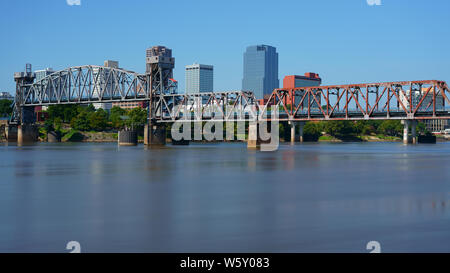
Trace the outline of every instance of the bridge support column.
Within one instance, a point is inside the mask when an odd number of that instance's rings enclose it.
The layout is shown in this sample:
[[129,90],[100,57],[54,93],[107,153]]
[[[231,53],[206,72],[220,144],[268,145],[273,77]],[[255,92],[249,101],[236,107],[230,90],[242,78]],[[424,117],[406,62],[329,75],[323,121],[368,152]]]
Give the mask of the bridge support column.
[[408,144],[410,143],[409,132],[409,128],[411,124],[411,120],[402,120],[402,124],[404,125],[403,136],[403,142],[404,144]]
[[38,139],[38,130],[36,126],[34,125],[22,124],[24,125],[19,125],[17,131],[17,140],[18,144],[29,143],[36,142]]
[[155,122],[151,122],[147,124],[146,123],[144,130],[144,144],[150,146],[164,146],[166,143],[166,133],[165,124],[160,124]]
[[259,124],[256,122],[250,122],[249,125],[248,132],[248,136],[247,145],[248,149],[257,149],[259,148],[261,143],[260,140],[258,132],[259,130]]
[[290,126],[291,131],[290,136],[290,140],[291,144],[295,143],[296,141],[296,128],[297,122],[291,121],[288,122],[288,123]]
[[11,142],[17,142],[18,138],[17,139],[18,133],[18,127],[15,125],[6,125],[5,128],[5,133],[6,141]]
[[[289,124],[291,128],[291,143],[295,143],[297,141],[303,143],[304,139],[304,131],[303,133],[305,122],[299,122],[289,121]],[[296,130],[296,126],[298,126],[299,130],[299,133],[297,138]]]
[[134,131],[123,130],[118,132],[118,142],[119,146],[136,146],[138,143],[138,138],[137,133],[138,132]]
[[411,132],[412,144],[417,144],[417,132],[416,128],[418,124],[418,121],[416,120],[411,120]]
[[299,140],[302,144],[304,141],[304,128],[305,122],[299,122]]

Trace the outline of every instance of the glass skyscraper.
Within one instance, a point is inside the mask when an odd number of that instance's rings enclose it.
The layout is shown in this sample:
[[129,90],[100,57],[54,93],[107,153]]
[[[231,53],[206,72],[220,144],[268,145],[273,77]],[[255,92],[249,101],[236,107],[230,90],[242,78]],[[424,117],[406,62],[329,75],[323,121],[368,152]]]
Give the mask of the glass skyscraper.
[[279,88],[278,67],[278,54],[275,47],[264,45],[248,46],[244,55],[244,64],[242,86],[242,90],[247,91],[252,91],[257,99],[263,99],[265,94],[271,94],[274,88]]
[[204,92],[213,92],[213,66],[210,65],[196,64],[186,66],[185,74],[186,80],[186,93],[188,94]]

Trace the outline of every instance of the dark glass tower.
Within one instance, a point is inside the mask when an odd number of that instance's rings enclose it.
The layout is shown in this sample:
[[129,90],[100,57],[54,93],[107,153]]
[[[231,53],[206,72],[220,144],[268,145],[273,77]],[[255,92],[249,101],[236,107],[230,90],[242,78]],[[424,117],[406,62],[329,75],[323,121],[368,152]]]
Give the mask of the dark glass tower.
[[244,64],[242,86],[242,90],[247,91],[253,91],[257,99],[263,99],[265,94],[271,94],[274,88],[279,88],[278,67],[278,54],[275,47],[264,45],[258,45],[254,46],[248,46],[244,55]]

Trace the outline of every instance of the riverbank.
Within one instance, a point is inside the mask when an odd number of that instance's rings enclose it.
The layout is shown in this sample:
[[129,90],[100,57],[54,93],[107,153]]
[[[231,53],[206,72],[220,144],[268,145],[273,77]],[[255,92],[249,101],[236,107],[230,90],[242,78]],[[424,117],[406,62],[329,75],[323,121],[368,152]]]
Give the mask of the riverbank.
[[[117,142],[118,135],[118,131],[83,131],[75,130],[67,127],[61,130],[61,142],[81,142],[104,143],[108,143]],[[401,142],[403,138],[397,137],[378,134],[376,135],[351,136],[339,137],[332,136],[328,134],[323,134],[315,141],[304,141],[307,142],[328,142],[332,143],[349,142]],[[41,127],[39,142],[47,142],[46,134]],[[450,137],[442,135],[437,135],[437,141],[442,142],[450,141]],[[199,143],[226,142],[241,142],[236,140],[232,141],[209,141],[203,140],[201,141],[190,141],[193,142]],[[280,137],[280,142],[290,142],[289,138]],[[2,134],[0,137],[0,142],[6,142],[6,140]],[[138,140],[139,143],[143,143],[143,137],[139,135]],[[170,143],[172,142],[169,137],[166,142]]]
[[356,136],[352,136],[336,137],[327,134],[321,135],[318,140],[318,142],[399,142],[403,140],[399,137],[388,136],[382,135],[370,135]]

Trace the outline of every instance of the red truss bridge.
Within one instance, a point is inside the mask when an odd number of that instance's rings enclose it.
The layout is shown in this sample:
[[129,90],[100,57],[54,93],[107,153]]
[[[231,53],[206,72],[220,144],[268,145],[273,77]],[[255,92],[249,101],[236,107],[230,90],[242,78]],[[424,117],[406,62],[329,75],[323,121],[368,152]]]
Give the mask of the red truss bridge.
[[290,89],[275,89],[264,105],[260,106],[260,111],[264,112],[278,108],[280,112],[278,120],[284,121],[311,121],[334,120],[385,120],[389,119],[412,120],[437,119],[450,119],[450,95],[447,83],[443,81],[429,80],[425,81],[411,81],[359,84],[337,85],[310,87],[302,87]]

